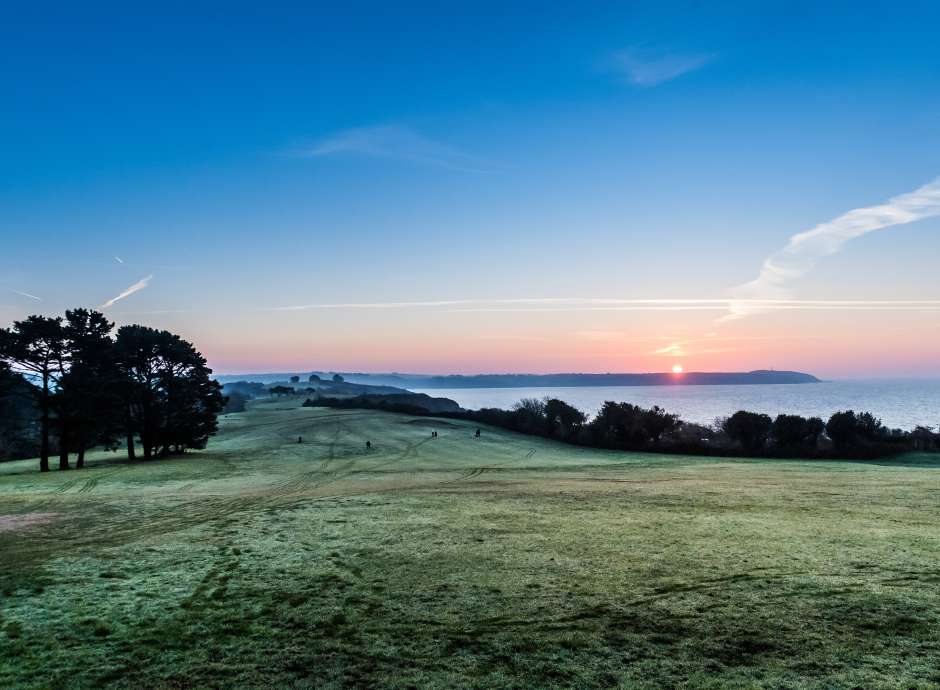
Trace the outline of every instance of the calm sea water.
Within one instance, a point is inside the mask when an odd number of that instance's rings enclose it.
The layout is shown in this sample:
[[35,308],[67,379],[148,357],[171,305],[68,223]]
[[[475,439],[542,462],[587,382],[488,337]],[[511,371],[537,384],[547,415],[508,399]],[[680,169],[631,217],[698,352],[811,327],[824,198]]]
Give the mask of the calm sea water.
[[872,412],[891,428],[911,429],[917,425],[940,426],[940,380],[845,380],[813,384],[783,385],[670,386],[519,388],[415,389],[433,396],[451,398],[463,407],[470,409],[489,407],[509,408],[522,398],[557,397],[593,415],[606,400],[623,401],[647,407],[658,405],[688,421],[709,424],[719,417],[727,416],[741,409],[775,415],[781,413],[819,416],[825,419],[835,411],[850,409]]

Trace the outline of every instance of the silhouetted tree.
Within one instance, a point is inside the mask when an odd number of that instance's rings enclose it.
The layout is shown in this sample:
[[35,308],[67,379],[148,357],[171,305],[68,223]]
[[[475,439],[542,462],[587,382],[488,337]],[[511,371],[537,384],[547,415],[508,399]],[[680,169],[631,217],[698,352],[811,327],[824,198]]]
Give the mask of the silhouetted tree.
[[816,449],[819,437],[825,428],[824,422],[817,417],[807,419],[798,415],[782,415],[777,416],[774,421],[770,433],[773,444],[782,450],[795,451]]
[[[11,329],[0,329],[0,358],[8,364],[12,370],[22,373],[34,386],[33,399],[40,416],[40,471],[49,471],[50,436],[53,407],[53,398],[62,376],[67,369],[67,356],[66,339],[61,318],[54,318],[33,315],[21,321],[15,321]],[[60,469],[68,469],[67,458],[64,465],[60,457]]]
[[848,450],[856,445],[859,437],[859,426],[854,410],[835,412],[829,419],[826,425],[826,433],[837,450]]
[[155,449],[166,452],[204,446],[206,439],[216,430],[216,416],[224,405],[221,386],[210,378],[211,372],[202,356],[190,343],[171,333],[138,325],[120,327],[115,343],[118,366],[125,379],[124,401],[128,414],[129,427],[127,432],[129,456],[133,457],[133,439],[135,433],[139,435],[145,459],[151,459]]
[[317,375],[315,374],[311,374],[308,379],[308,382],[314,383],[315,382],[320,382],[321,378]]
[[658,441],[662,435],[677,429],[679,422],[678,416],[669,413],[657,406],[647,409],[628,403],[621,403],[606,401],[595,418],[589,425],[590,435],[598,445],[614,448],[638,448]]
[[883,441],[890,440],[890,434],[878,418],[867,412],[857,414],[851,410],[838,412],[832,415],[826,424],[826,433],[832,441],[836,449],[844,452],[854,450],[869,444],[873,444]]
[[339,374],[334,374],[331,380],[335,383],[342,383],[344,382],[344,378]]
[[83,309],[66,311],[65,333],[70,365],[69,369],[62,377],[56,400],[60,430],[60,456],[67,464],[69,451],[77,453],[76,468],[84,467],[85,450],[101,443],[113,443],[121,422],[120,374],[116,365],[114,343],[110,336],[113,324],[100,312]]
[[888,435],[888,431],[884,426],[879,418],[875,417],[871,412],[864,412],[856,414],[857,429],[860,436],[865,440],[869,442],[876,442],[884,439]]
[[733,441],[740,443],[746,452],[757,453],[764,449],[773,423],[769,415],[742,411],[738,411],[724,422],[723,429]]
[[934,434],[934,427],[918,425],[910,434],[913,450],[928,451],[936,449],[940,450],[937,443],[940,443],[940,434]]
[[512,413],[512,428],[525,433],[536,434],[544,434],[546,429],[545,412],[545,403],[541,400],[533,398],[524,398],[515,404]]
[[35,387],[27,381],[22,375],[14,373],[6,362],[0,361],[0,459],[22,458],[35,456],[39,448],[38,414],[35,404]]
[[807,418],[805,429],[805,442],[808,447],[813,448],[817,448],[820,439],[823,435],[825,431],[825,422],[819,417],[814,417]]
[[284,395],[290,395],[295,392],[292,387],[282,386],[274,386],[269,389],[269,392],[277,397],[280,397]]
[[176,366],[164,377],[165,407],[162,422],[155,441],[161,455],[184,452],[188,448],[200,449],[205,447],[210,436],[217,432],[217,417],[225,405],[225,398],[218,383],[210,378],[211,372],[201,354],[190,344],[174,336],[174,340],[170,346]]
[[290,377],[290,382],[293,383],[299,383],[300,379],[300,377],[296,375]]
[[552,398],[544,401],[544,414],[547,425],[547,435],[565,439],[575,439],[586,421],[586,415],[576,408],[558,399]]
[[644,411],[643,420],[643,426],[645,433],[646,439],[654,443],[658,442],[663,435],[674,431],[679,427],[680,421],[679,416],[667,412],[658,406],[654,406]]

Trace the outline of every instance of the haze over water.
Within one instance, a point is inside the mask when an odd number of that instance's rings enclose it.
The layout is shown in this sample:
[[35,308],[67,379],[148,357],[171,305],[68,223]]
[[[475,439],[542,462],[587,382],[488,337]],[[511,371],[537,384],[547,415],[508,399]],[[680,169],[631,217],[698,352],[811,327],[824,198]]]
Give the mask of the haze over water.
[[741,409],[774,415],[784,413],[827,418],[834,412],[841,410],[870,411],[891,428],[913,429],[916,425],[937,426],[940,422],[940,379],[915,380],[911,379],[874,379],[860,380],[827,381],[816,384],[784,385],[741,385],[673,386],[489,388],[465,389],[415,389],[433,396],[451,398],[467,409],[486,407],[510,408],[522,398],[557,397],[593,416],[606,400],[631,403],[646,407],[657,405],[679,415],[686,421],[710,424],[717,418],[727,416]]

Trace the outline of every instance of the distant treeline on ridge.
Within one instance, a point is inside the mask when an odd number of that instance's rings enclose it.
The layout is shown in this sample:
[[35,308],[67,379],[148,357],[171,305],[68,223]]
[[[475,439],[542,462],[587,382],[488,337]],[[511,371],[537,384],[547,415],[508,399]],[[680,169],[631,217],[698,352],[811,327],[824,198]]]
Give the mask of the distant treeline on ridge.
[[940,435],[929,427],[918,427],[911,431],[887,428],[869,412],[839,411],[825,421],[820,418],[781,414],[776,417],[742,410],[709,426],[687,422],[657,406],[645,408],[625,402],[606,401],[594,418],[557,398],[523,399],[510,410],[491,408],[472,410],[432,412],[411,401],[405,404],[398,403],[393,396],[360,396],[351,398],[310,397],[303,405],[342,408],[369,408],[410,414],[462,419],[578,445],[600,448],[684,454],[819,458],[869,458],[890,456],[913,450],[940,451]]

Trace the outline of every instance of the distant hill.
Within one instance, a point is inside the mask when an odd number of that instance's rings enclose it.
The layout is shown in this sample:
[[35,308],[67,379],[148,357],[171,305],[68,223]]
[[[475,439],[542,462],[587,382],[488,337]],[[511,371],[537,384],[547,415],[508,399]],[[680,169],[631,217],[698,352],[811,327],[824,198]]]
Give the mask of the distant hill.
[[412,388],[490,388],[636,386],[686,385],[794,384],[821,382],[814,376],[800,372],[759,370],[748,372],[689,372],[679,375],[668,373],[629,374],[625,373],[597,374],[549,374],[543,375],[521,374],[501,374],[464,376],[458,375],[429,377],[420,383],[408,382]]
[[[339,396],[383,395],[397,395],[410,394],[410,392],[400,387],[343,381],[321,380],[309,381],[307,377],[297,382],[291,382],[288,375],[263,375],[227,376],[217,377],[223,387],[223,392],[227,395],[237,394],[249,399],[269,395],[271,388],[278,387],[293,389],[297,394],[315,392],[320,395]],[[233,382],[227,379],[238,379]]]
[[423,393],[407,393],[401,394],[382,395],[378,394],[366,394],[353,397],[337,398],[325,396],[307,400],[302,406],[307,407],[327,407],[381,409],[410,413],[436,413],[463,412],[462,408],[453,400],[446,398],[429,396]]
[[[809,374],[791,371],[756,370],[748,372],[687,372],[680,375],[669,373],[646,373],[642,374],[624,373],[589,374],[571,373],[549,374],[512,374],[446,375],[440,376],[391,373],[387,374],[341,373],[347,383],[411,389],[562,387],[627,386],[688,385],[742,385],[819,383],[821,379]],[[217,377],[220,382],[243,380],[264,382],[285,381],[292,374],[279,373]],[[332,377],[332,372],[312,372],[324,378]],[[302,382],[307,380],[309,373],[300,374]]]

